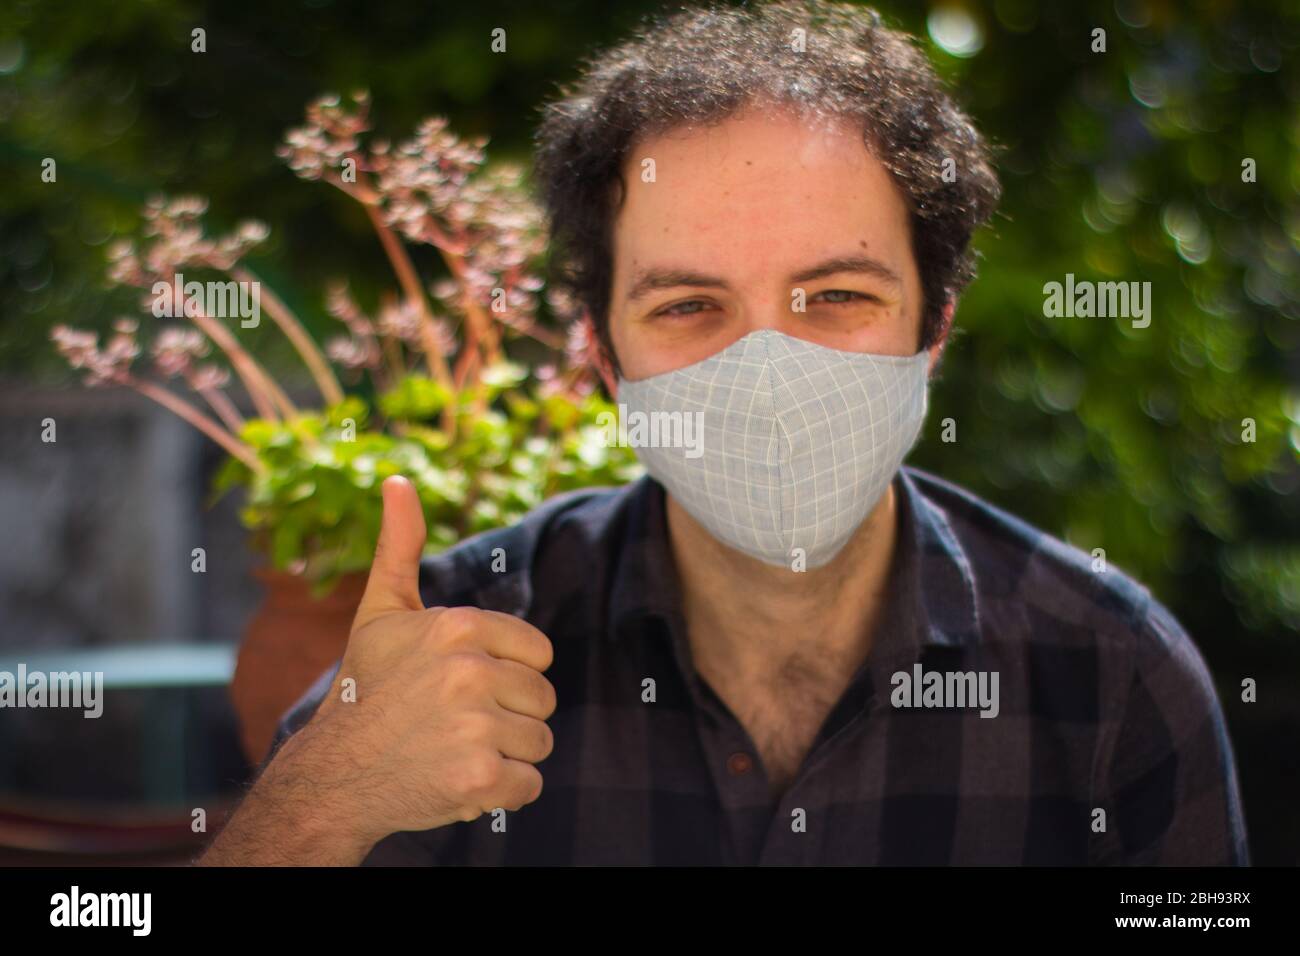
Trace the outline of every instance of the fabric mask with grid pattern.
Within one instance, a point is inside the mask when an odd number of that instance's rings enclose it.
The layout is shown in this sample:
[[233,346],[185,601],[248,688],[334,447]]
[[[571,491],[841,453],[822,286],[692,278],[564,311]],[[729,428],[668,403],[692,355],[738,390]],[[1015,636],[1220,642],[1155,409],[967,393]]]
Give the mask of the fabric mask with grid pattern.
[[896,356],[841,351],[766,329],[749,333],[721,351],[693,365],[637,381],[618,380],[618,399],[624,420],[686,421],[688,416],[702,425],[696,448],[663,442],[633,446],[646,469],[714,538],[772,565],[792,566],[798,548],[803,550],[807,568],[820,567],[834,558],[877,504],[919,435],[927,410],[928,352]]

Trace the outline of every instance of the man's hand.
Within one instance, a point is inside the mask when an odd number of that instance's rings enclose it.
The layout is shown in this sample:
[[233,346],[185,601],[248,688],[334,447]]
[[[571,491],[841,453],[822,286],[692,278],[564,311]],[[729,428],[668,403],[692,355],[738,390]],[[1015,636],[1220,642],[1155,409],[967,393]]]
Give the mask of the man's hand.
[[[376,841],[394,832],[425,830],[472,819],[496,808],[514,810],[537,799],[544,785],[536,764],[550,755],[554,738],[545,722],[556,706],[554,688],[542,674],[552,662],[551,642],[539,630],[511,615],[467,607],[424,609],[418,590],[418,572],[426,531],[417,491],[407,479],[394,477],[383,483],[383,524],[367,584],[335,682],[310,722],[286,742],[226,828],[199,863],[360,862]],[[344,699],[344,680],[355,681],[355,703]],[[262,807],[265,826],[243,818]],[[304,851],[299,857],[286,849],[298,835]],[[261,846],[269,848],[267,858],[256,858]]]

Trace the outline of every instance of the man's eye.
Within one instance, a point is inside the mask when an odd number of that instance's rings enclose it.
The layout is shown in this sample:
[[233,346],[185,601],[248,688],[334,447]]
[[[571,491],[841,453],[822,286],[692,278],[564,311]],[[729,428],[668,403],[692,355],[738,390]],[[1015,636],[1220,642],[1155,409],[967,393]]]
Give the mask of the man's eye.
[[831,297],[827,299],[829,304],[848,304],[859,301],[866,301],[873,302],[879,300],[874,296],[849,290],[828,290],[813,298],[824,297]]
[[667,308],[661,310],[655,315],[682,316],[696,314],[700,309],[690,307],[706,307],[710,305],[707,301],[701,300],[688,300],[688,301],[676,304]]

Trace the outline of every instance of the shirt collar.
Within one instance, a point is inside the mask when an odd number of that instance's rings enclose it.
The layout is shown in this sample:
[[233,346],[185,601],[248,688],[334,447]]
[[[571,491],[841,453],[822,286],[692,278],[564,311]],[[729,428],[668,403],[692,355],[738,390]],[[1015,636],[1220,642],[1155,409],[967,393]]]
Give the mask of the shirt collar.
[[656,617],[673,622],[682,615],[682,600],[668,535],[665,492],[662,486],[648,475],[642,475],[629,488],[622,542],[611,588],[607,634],[614,640],[639,619]]
[[[957,647],[979,643],[980,631],[974,574],[967,555],[958,540],[944,511],[925,496],[914,479],[915,470],[904,466],[894,480],[900,522],[888,600],[877,645],[871,656],[878,661],[914,655],[927,646]],[[667,529],[665,491],[658,482],[646,474],[629,486],[623,544],[611,588],[606,632],[613,641],[649,618],[659,618],[675,631],[684,632],[682,602]]]
[[956,536],[946,512],[923,493],[915,478],[926,473],[905,466],[900,471],[894,486],[899,492],[900,509],[911,526],[910,543],[915,551],[906,570],[912,575],[922,645],[959,647],[979,644],[981,632],[975,575],[969,558]]

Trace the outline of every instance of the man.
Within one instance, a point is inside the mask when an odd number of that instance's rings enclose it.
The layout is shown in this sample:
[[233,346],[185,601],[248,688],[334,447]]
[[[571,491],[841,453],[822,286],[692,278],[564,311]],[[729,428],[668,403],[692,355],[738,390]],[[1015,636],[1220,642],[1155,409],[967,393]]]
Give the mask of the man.
[[482,535],[421,563],[425,527],[413,486],[399,478],[385,483],[383,531],[346,655],[282,722],[278,749],[202,863],[537,864],[1244,864],[1248,857],[1232,752],[1205,664],[1179,623],[1137,583],[940,480],[901,466],[925,419],[927,380],[947,337],[957,296],[971,276],[970,234],[991,215],[999,192],[981,140],[907,40],[866,11],[812,3],[677,13],[591,63],[578,86],[550,108],[540,130],[537,168],[569,286],[592,322],[606,381],[628,413],[701,424],[698,449],[671,442],[637,449],[650,475],[623,489],[574,493],[548,502],[515,527]]

